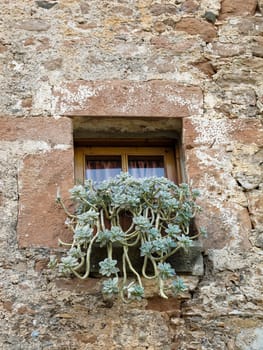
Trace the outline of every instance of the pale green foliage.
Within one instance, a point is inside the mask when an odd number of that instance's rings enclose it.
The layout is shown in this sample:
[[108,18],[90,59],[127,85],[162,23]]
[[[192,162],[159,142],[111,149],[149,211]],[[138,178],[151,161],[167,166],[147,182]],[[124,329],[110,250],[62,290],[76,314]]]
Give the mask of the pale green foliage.
[[165,280],[174,276],[175,275],[175,271],[171,266],[169,263],[158,263],[157,268],[158,268],[160,279],[161,277],[164,281]]
[[[177,185],[165,178],[154,177],[137,179],[123,172],[114,178],[103,182],[94,184],[90,181],[86,181],[84,185],[79,185],[70,190],[72,200],[76,203],[76,214],[70,214],[59,197],[58,200],[62,205],[68,215],[66,222],[73,233],[73,241],[66,257],[63,257],[58,265],[60,272],[65,274],[72,273],[83,279],[88,277],[90,273],[90,257],[94,250],[94,244],[107,248],[108,257],[99,263],[99,272],[104,276],[111,277],[103,282],[102,293],[112,296],[119,293],[123,300],[131,299],[139,300],[145,295],[141,277],[155,279],[159,287],[160,295],[166,298],[165,290],[169,290],[174,294],[184,291],[185,287],[183,281],[179,278],[172,281],[176,274],[170,264],[166,262],[167,258],[175,253],[179,249],[187,250],[198,235],[191,237],[189,230],[190,221],[200,209],[195,200],[199,194],[197,190],[191,190],[187,184]],[[130,246],[138,248],[144,260],[141,272],[135,270],[129,250]],[[123,251],[122,261],[111,259],[115,243],[122,247]],[[128,270],[133,273],[137,282],[127,283],[127,274]],[[129,222],[124,225],[122,220],[124,215],[129,218]],[[148,276],[148,264],[153,272]],[[121,267],[123,277],[121,280],[119,267]],[[56,262],[54,258],[50,265],[54,266]],[[200,233],[204,234],[203,228]]]
[[99,272],[103,275],[108,276],[108,277],[119,272],[119,268],[116,267],[117,263],[117,260],[113,260],[109,258],[107,258],[105,259],[99,263],[100,268]]
[[103,281],[102,286],[102,291],[105,295],[112,296],[119,293],[118,280],[118,278],[116,277],[112,279],[110,279]]
[[171,287],[170,287],[173,294],[176,295],[181,292],[183,292],[187,289],[182,279],[178,277],[177,278],[177,279],[173,281],[172,282]]
[[144,294],[144,288],[141,286],[137,284],[133,284],[127,287],[127,293],[128,299],[135,300],[141,300],[143,298]]

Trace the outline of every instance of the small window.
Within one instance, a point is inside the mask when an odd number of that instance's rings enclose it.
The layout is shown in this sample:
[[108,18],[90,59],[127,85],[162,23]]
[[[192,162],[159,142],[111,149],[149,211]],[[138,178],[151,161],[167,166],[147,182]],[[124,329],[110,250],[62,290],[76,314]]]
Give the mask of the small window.
[[[75,157],[75,183],[82,183],[87,179],[91,179],[94,181],[102,181],[113,177],[123,171],[128,173],[137,178],[151,176],[166,177],[178,184],[182,183],[181,166],[181,155],[179,143],[178,139],[162,138],[131,138],[123,139],[113,138],[103,139],[98,138],[88,139],[84,139],[76,138],[74,147]],[[202,249],[199,243],[194,243],[193,247],[189,248],[188,255],[179,251],[176,257],[169,257],[169,261],[177,273],[184,273],[196,275],[202,275],[202,257],[201,253]],[[106,248],[94,247],[94,251],[92,263],[94,276],[98,274],[97,264],[107,256]],[[131,259],[136,262],[136,267],[140,268],[143,260],[136,246],[131,252]],[[130,225],[130,214],[124,211],[120,218],[122,227],[126,230]],[[114,259],[121,261],[123,253],[121,246],[115,249],[114,254]],[[192,235],[195,235],[195,226],[193,221],[192,226]],[[109,224],[106,219],[105,224],[107,228]]]
[[127,141],[124,146],[119,145],[114,147],[94,146],[88,146],[84,147],[76,145],[75,150],[75,179],[77,183],[81,183],[87,179],[91,179],[94,181],[102,181],[113,177],[117,175],[121,172],[127,172],[137,178],[155,176],[160,177],[164,176],[177,183],[179,182],[179,165],[177,153],[178,151],[176,147],[172,146],[146,146],[127,146]]

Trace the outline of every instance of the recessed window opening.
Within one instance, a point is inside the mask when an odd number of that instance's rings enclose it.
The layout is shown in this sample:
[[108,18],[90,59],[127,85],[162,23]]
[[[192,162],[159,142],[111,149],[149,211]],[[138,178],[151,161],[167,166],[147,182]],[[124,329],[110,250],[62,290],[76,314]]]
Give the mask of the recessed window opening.
[[95,181],[102,181],[113,177],[122,172],[127,172],[137,178],[156,176],[159,177],[165,176],[176,183],[182,183],[182,154],[180,144],[182,125],[180,118],[154,118],[150,120],[146,118],[132,118],[128,120],[126,118],[114,117],[110,118],[74,117],[74,121],[73,125],[74,131],[75,171],[75,183],[83,183],[86,179],[91,179]]
[[[177,183],[180,181],[180,165],[178,160],[179,156],[178,154],[179,150],[174,143],[170,145],[157,146],[153,145],[149,146],[135,146],[131,140],[129,147],[126,139],[124,147],[121,140],[117,141],[119,146],[97,146],[99,145],[92,146],[92,141],[88,140],[86,147],[75,147],[75,179],[77,183],[82,183],[86,180],[91,179],[96,182],[99,182],[113,177],[123,172],[127,172],[135,178],[139,178],[155,176],[158,177],[166,177]],[[115,139],[114,145],[117,143]]]

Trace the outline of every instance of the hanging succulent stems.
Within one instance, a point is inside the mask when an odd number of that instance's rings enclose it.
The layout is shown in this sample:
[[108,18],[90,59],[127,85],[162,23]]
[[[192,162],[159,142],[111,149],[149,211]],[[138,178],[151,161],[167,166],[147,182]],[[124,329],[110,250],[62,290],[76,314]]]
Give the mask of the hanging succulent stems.
[[[73,239],[72,243],[59,242],[69,249],[66,256],[62,257],[59,263],[53,259],[50,264],[53,268],[56,264],[62,274],[73,274],[79,278],[86,279],[90,274],[90,261],[96,245],[96,249],[106,247],[107,256],[104,260],[99,262],[99,273],[108,278],[102,282],[102,291],[105,295],[112,296],[118,293],[125,302],[132,299],[139,300],[144,297],[144,290],[142,277],[146,279],[155,279],[161,296],[166,299],[168,294],[176,294],[186,289],[183,281],[178,277],[170,264],[166,262],[167,258],[174,254],[180,249],[187,250],[198,236],[205,233],[202,229],[195,236],[190,236],[189,229],[190,222],[200,209],[195,200],[199,195],[198,191],[192,190],[188,184],[177,185],[165,178],[152,177],[139,179],[134,178],[126,173],[122,173],[114,178],[100,183],[93,183],[87,180],[84,185],[74,186],[70,191],[72,200],[76,203],[76,209],[74,214],[70,213],[67,209],[59,195],[57,201],[65,211],[67,218],[66,223],[73,232]],[[136,268],[129,250],[132,246],[137,248],[143,258],[143,262],[140,272]],[[113,258],[116,245],[121,246],[123,251],[122,258],[119,262]],[[128,273],[133,275],[136,281],[128,282]]]

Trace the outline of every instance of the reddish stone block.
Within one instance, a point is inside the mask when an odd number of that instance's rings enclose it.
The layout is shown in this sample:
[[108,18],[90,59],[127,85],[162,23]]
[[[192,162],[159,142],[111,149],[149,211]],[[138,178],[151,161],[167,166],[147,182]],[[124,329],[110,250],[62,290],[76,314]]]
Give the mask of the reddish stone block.
[[43,117],[13,118],[15,117],[0,117],[0,139],[3,141],[30,140],[39,141],[43,141],[54,144],[72,144],[72,126],[70,118],[62,118],[58,119]]
[[210,23],[207,22],[207,21],[194,18],[184,18],[176,24],[176,30],[178,31],[182,31],[186,32],[191,35],[200,35],[205,42],[210,42],[217,36],[217,32],[215,27]]
[[73,279],[67,279],[63,278],[57,279],[55,281],[56,287],[61,290],[74,291],[79,291],[77,292],[85,291],[89,291],[90,294],[99,293],[101,289],[101,279],[95,278],[88,278],[84,280],[78,279],[74,277]]
[[31,37],[30,37],[23,41],[24,46],[30,46],[35,44],[35,38]]
[[252,223],[255,229],[262,230],[263,224],[263,194],[261,190],[255,190],[257,191],[249,192],[247,193],[248,201],[248,207],[251,217]]
[[[224,172],[223,154],[218,159],[218,149],[209,148],[205,149],[208,162],[201,160],[197,153],[201,150],[197,147],[190,149],[186,149],[185,157],[188,179],[193,183],[193,187],[201,190],[202,198],[198,200],[202,210],[195,219],[196,226],[205,228],[208,234],[207,239],[201,239],[205,250],[210,249],[221,249],[234,243],[242,249],[247,249],[251,246],[248,238],[251,231],[251,221],[247,209],[237,202],[237,199],[231,199],[230,193],[233,194],[235,189],[238,196],[238,185],[231,184],[231,181],[234,182],[230,174]],[[220,162],[220,158],[222,163],[222,168],[219,167],[215,164]],[[215,165],[212,164],[214,159]],[[229,185],[225,184],[229,181]]]
[[1,301],[2,306],[4,309],[5,310],[9,312],[11,312],[13,308],[13,302],[8,300],[6,301]]
[[[207,238],[201,238],[204,250],[213,249],[221,249],[225,247],[231,247],[231,245],[239,246],[240,250],[246,250],[252,247],[248,238],[252,229],[250,218],[247,209],[229,202],[230,203],[224,203],[222,208],[221,208],[211,203],[209,203],[209,198],[207,201],[203,200],[201,204],[202,212],[197,217],[195,221],[197,226],[205,228],[208,234]],[[207,173],[210,170],[206,169]]]
[[35,265],[34,267],[35,271],[40,272],[43,270],[48,269],[49,259],[42,259],[40,260],[36,260]]
[[182,10],[187,13],[191,14],[195,13],[198,9],[200,5],[199,1],[193,0],[186,0],[182,5]]
[[185,86],[169,81],[160,81],[134,82],[112,80],[114,81],[79,81],[67,83],[55,89],[54,94],[56,101],[56,113],[58,114],[74,116],[78,115],[87,116],[112,116],[157,117],[184,117],[201,113],[203,102],[202,92],[200,88],[196,86]]
[[32,97],[28,97],[28,98],[23,99],[21,104],[23,108],[31,108],[32,106],[32,101],[33,101]]
[[[200,204],[203,210],[196,219],[196,225],[206,227],[209,237],[203,241],[205,249],[220,249],[226,246],[230,246],[234,242],[242,249],[247,249],[251,246],[248,238],[251,231],[251,218],[247,209],[242,202],[242,195],[240,198],[240,203],[237,199],[239,195],[238,184],[235,188],[234,180],[228,170],[224,170],[224,148],[227,153],[227,145],[233,147],[237,146],[241,144],[248,145],[253,144],[262,145],[263,131],[260,121],[255,119],[240,119],[232,120],[226,119],[196,120],[192,118],[185,118],[183,122],[183,140],[185,151],[185,159],[188,178],[194,181],[194,187],[200,188],[203,194],[202,202]],[[207,159],[200,159],[200,150],[204,150],[204,146],[206,146],[205,152]],[[234,191],[237,197],[232,199]],[[228,164],[226,152],[226,165]],[[254,204],[250,200],[250,206]],[[216,161],[213,166],[213,159]],[[217,165],[222,163],[222,167]],[[230,194],[229,198],[226,193]]]
[[183,144],[185,149],[190,149],[199,145],[208,145],[211,147],[215,144],[226,144],[233,141],[239,142],[243,144],[248,144],[253,143],[260,146],[262,145],[263,135],[263,128],[260,120],[248,118],[240,119],[214,119],[208,120],[189,118],[183,118]]
[[160,312],[166,312],[173,313],[173,317],[180,317],[181,311],[181,302],[178,298],[174,298],[170,297],[169,299],[164,299],[158,296],[154,296],[154,297],[147,298],[147,304],[146,309],[148,310],[152,310]]
[[7,46],[0,42],[0,54],[6,52],[8,50],[7,47]]
[[72,233],[67,230],[64,225],[65,217],[64,211],[55,203],[57,188],[60,186],[61,196],[66,199],[69,197],[68,191],[73,185],[73,150],[70,149],[65,151],[57,150],[39,154],[29,155],[24,159],[23,166],[19,173],[18,179],[19,185],[19,204],[18,223],[17,230],[19,247],[58,247],[58,237],[63,240],[70,241]]
[[247,1],[241,0],[223,0],[221,4],[221,12],[219,18],[220,20],[223,19],[233,16],[243,16],[254,15],[256,10],[258,1],[256,0],[245,0]]
[[193,65],[195,66],[201,71],[205,74],[210,77],[214,75],[216,73],[214,68],[212,64],[211,64],[209,60],[200,60],[202,61],[195,62]]
[[263,127],[261,121],[258,119],[236,119],[238,120],[233,120],[231,123],[230,138],[232,138],[236,141],[240,142],[244,144],[248,144],[253,143],[262,146],[263,134]]

